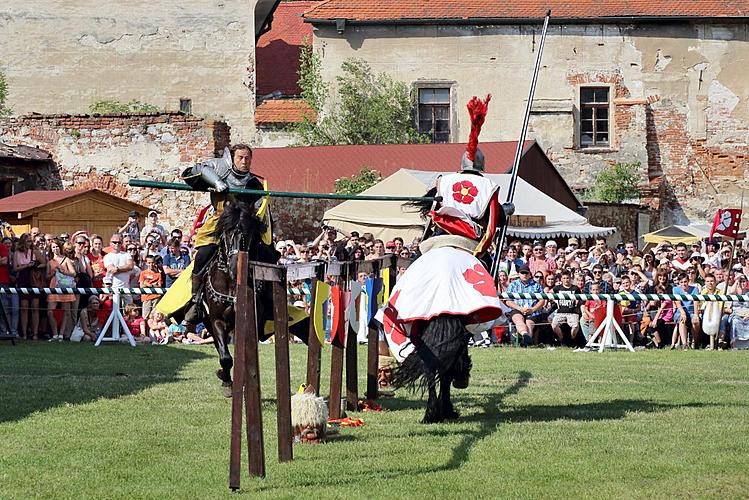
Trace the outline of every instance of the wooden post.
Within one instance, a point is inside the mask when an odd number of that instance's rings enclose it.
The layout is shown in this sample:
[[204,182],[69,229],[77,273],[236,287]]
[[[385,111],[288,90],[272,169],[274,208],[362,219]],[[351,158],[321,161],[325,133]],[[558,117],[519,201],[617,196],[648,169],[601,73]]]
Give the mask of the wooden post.
[[291,419],[289,345],[288,318],[286,284],[286,269],[280,269],[280,282],[273,282],[273,295],[275,338],[276,384],[277,410],[278,452],[279,461],[284,462],[293,460]]
[[317,282],[323,278],[324,267],[321,265],[317,272],[317,276],[311,280],[311,303],[308,336],[307,374],[306,379],[307,384],[313,386],[317,392],[317,394],[321,394],[320,382],[321,374],[321,345],[315,330],[313,314],[315,309],[316,293]]
[[238,260],[237,297],[235,319],[235,325],[246,328],[245,343],[246,362],[244,367],[246,371],[244,384],[249,473],[251,477],[265,477],[265,468],[264,445],[261,402],[260,375],[258,353],[258,336],[255,306],[255,295],[253,273],[249,266],[248,255],[244,252],[240,252]]
[[334,324],[331,333],[331,367],[330,382],[329,405],[329,417],[335,419],[341,418],[341,402],[343,367],[344,349],[344,345],[340,340],[340,332],[336,329],[340,328],[340,324]]
[[[370,400],[374,400],[378,398],[378,384],[377,380],[378,372],[379,346],[379,332],[377,328],[368,325],[367,372],[367,384],[366,397]],[[378,277],[380,270],[380,261],[376,260],[372,262],[374,277]],[[368,300],[376,300],[376,297],[368,297]]]
[[[241,451],[245,371],[244,366],[246,365],[245,340],[249,333],[249,323],[236,323],[234,333],[234,365],[235,369],[232,385],[231,437],[230,446],[230,462],[229,485],[231,490],[236,490],[240,488],[241,466]],[[247,255],[244,251],[238,255],[238,272],[240,276],[247,274]],[[242,279],[238,277],[238,282]],[[237,291],[239,295],[239,286]]]
[[[358,403],[358,357],[357,352],[358,346],[356,333],[350,326],[350,322],[346,321],[343,328],[346,333],[345,341],[346,357],[346,409],[349,411],[356,411]],[[341,278],[343,282],[344,290],[350,290],[350,282],[356,275],[354,263],[350,263],[344,267]]]

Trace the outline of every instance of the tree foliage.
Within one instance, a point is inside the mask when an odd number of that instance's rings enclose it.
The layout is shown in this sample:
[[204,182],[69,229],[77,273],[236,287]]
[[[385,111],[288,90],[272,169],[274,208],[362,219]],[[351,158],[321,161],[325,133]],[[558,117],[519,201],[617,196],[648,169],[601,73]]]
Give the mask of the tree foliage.
[[638,172],[642,163],[638,161],[630,163],[618,163],[605,169],[597,175],[595,182],[591,190],[587,194],[586,198],[599,201],[611,203],[620,203],[625,200],[639,197],[638,181],[639,177]]
[[341,74],[336,78],[338,90],[336,101],[331,100],[329,87],[321,78],[321,58],[311,47],[305,46],[302,51],[299,83],[304,100],[318,113],[316,121],[305,119],[301,124],[291,127],[296,134],[299,146],[346,144],[390,144],[427,142],[426,138],[417,132],[412,115],[413,101],[408,86],[384,73],[375,74],[367,63],[359,59],[348,59],[341,65]]
[[126,114],[133,113],[153,113],[161,111],[158,107],[151,104],[145,103],[135,99],[133,99],[126,103],[123,103],[118,100],[99,100],[89,105],[89,112],[93,114],[107,114],[122,113]]
[[0,70],[0,117],[12,115],[12,110],[7,107],[6,103],[8,95],[9,90],[6,78],[4,73]]
[[340,194],[346,194],[353,195],[358,194],[381,181],[383,176],[377,171],[365,166],[361,169],[359,173],[350,177],[338,179],[335,182],[335,193]]

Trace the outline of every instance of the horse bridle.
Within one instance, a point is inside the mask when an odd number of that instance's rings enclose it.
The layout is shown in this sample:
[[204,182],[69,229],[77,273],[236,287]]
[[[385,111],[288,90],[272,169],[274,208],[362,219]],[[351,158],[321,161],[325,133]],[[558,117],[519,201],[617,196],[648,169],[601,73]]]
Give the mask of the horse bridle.
[[[207,268],[208,270],[214,266],[219,270],[227,274],[233,283],[236,279],[236,268],[231,265],[232,259],[238,256],[238,253],[242,250],[245,239],[245,235],[238,231],[234,231],[229,239],[221,236],[219,250]],[[211,298],[216,301],[233,305],[236,301],[236,296],[232,294],[227,294],[217,291],[212,283],[211,276],[211,272],[206,272],[206,289]],[[225,257],[222,260],[221,256]]]

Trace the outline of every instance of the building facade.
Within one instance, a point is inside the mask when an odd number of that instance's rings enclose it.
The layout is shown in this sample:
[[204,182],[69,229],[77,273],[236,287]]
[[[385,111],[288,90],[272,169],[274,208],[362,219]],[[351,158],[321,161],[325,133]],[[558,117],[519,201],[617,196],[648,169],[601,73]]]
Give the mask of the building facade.
[[[653,208],[653,224],[700,222],[710,219],[717,207],[738,205],[742,190],[749,184],[749,83],[744,62],[749,58],[747,1],[654,3],[637,10],[623,5],[617,13],[589,1],[546,2],[557,14],[548,31],[528,135],[536,140],[575,190],[590,188],[598,173],[609,164],[639,162],[641,202]],[[314,26],[314,45],[323,58],[323,78],[333,86],[342,62],[351,57],[366,60],[376,72],[382,71],[414,86],[416,125],[435,142],[467,141],[470,125],[465,105],[472,95],[494,95],[481,139],[504,141],[518,138],[539,43],[544,10],[498,2],[442,2],[418,5],[384,0],[375,8],[368,2],[328,1],[307,13],[304,18]]]
[[0,8],[0,70],[5,74],[9,89],[7,105],[17,114],[88,113],[90,104],[101,100],[139,101],[153,105],[162,110],[177,111],[226,120],[232,127],[238,139],[248,141],[254,136],[256,14],[263,20],[263,14],[277,3],[266,0],[228,0],[217,2],[189,0],[178,2],[152,2],[141,0],[118,0],[104,4],[95,0],[30,0],[22,2],[3,2]]

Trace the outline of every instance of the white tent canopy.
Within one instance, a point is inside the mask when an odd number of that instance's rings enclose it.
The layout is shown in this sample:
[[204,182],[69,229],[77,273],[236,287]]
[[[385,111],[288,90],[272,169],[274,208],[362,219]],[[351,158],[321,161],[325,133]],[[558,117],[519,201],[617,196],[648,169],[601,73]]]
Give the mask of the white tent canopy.
[[[324,212],[324,222],[346,232],[357,231],[361,233],[370,232],[378,239],[391,240],[398,235],[408,242],[423,233],[424,222],[412,208],[404,207],[400,202],[382,201],[366,201],[348,200]],[[587,237],[612,234],[616,229],[612,227],[599,227],[590,225],[586,218],[563,205],[519,178],[517,184],[514,201],[516,208],[515,215],[545,216],[545,224],[540,227],[508,227],[508,235],[522,238]],[[421,196],[436,183],[436,177],[445,173],[402,169],[362,193],[373,195]],[[484,174],[500,186],[500,200],[505,201],[511,175],[507,174]]]

